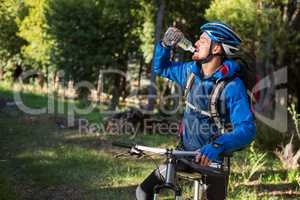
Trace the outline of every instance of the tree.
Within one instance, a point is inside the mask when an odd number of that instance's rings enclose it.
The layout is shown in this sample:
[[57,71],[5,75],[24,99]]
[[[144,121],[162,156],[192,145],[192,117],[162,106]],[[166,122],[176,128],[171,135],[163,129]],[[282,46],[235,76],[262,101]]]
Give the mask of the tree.
[[[157,0],[157,9],[156,18],[155,29],[155,33],[154,44],[155,44],[160,40],[162,29],[163,21],[165,10],[165,5],[166,7],[164,0]],[[156,76],[154,71],[152,70],[151,69],[150,82],[151,84],[149,85],[148,104],[148,110],[153,110],[154,106],[154,102],[155,100],[154,96],[156,92],[155,93],[155,89],[153,85],[155,84],[155,80]],[[154,51],[153,49],[153,53],[154,55]]]
[[[135,29],[136,23],[134,16],[137,1],[122,0],[118,1],[100,0],[50,0],[49,5],[46,11],[46,32],[53,41],[55,47],[51,51],[51,61],[60,69],[65,71],[67,79],[72,79],[76,82],[86,80],[95,83],[100,69],[117,69],[126,72],[129,54],[135,50],[137,38]],[[110,108],[115,109],[118,103],[122,85],[125,81],[119,76],[105,77],[111,79],[110,84],[113,95]],[[87,97],[87,90],[81,90],[80,97]]]
[[46,25],[44,13],[48,3],[48,0],[24,0],[24,4],[28,10],[28,15],[24,18],[19,20],[18,25],[19,23],[19,30],[18,35],[27,41],[27,45],[22,46],[22,55],[29,66],[37,71],[39,80],[40,86],[43,86],[44,82],[44,74],[48,75],[49,71],[54,73],[55,69],[50,60],[51,56],[50,51],[54,48],[54,44],[52,40],[48,36],[44,29]]
[[151,1],[143,0],[145,1],[141,1],[141,4],[142,10],[140,11],[142,19],[142,28],[140,36],[141,43],[140,48],[143,53],[143,58],[144,56],[145,63],[150,64],[152,59],[154,46],[155,40],[155,17],[156,9],[155,4]]
[[46,6],[47,6],[48,0],[24,0],[25,5],[28,9],[28,14],[23,20],[19,20],[19,24],[20,28],[18,35],[28,42],[28,44],[22,47],[22,54],[24,58],[26,58],[27,63],[31,65],[35,69],[46,72],[47,68],[50,64],[50,49],[54,47],[51,41],[44,30],[45,26],[45,18],[44,14]]
[[256,6],[255,1],[249,0],[225,0],[215,1],[217,0],[211,2],[210,8],[205,11],[205,16],[208,20],[217,21],[222,21],[229,24],[233,27],[235,31],[239,34],[243,41],[243,47],[248,50],[251,50],[256,39],[257,33],[256,21],[257,17],[256,12]]
[[5,75],[10,78],[13,72],[16,68],[16,64],[21,64],[21,55],[20,57],[21,48],[26,42],[20,37],[17,34],[18,31],[17,18],[22,18],[26,15],[26,11],[21,1],[9,0],[1,0],[0,3],[0,75],[4,76],[4,71],[9,72]]

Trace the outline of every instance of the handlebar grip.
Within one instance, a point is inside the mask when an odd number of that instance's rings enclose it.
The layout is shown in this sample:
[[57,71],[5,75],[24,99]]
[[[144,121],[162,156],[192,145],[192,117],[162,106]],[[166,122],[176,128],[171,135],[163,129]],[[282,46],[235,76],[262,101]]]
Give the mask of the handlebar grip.
[[191,166],[195,170],[202,174],[204,174],[210,176],[218,177],[222,177],[226,175],[226,172],[220,169],[214,168],[207,166],[203,166],[196,164],[192,163]]
[[186,164],[192,168],[194,170],[204,175],[212,176],[217,177],[222,177],[228,174],[227,173],[227,172],[220,169],[207,166],[202,166],[196,163],[183,159],[180,160],[180,161]]
[[124,148],[128,148],[129,149],[133,147],[135,145],[121,142],[113,142],[112,145],[115,146]]

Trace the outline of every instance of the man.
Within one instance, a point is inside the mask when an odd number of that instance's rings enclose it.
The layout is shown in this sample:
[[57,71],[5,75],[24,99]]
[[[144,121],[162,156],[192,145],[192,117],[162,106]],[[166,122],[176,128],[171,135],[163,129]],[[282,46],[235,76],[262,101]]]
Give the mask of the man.
[[[199,39],[195,43],[195,51],[192,57],[193,62],[174,62],[170,61],[170,53],[171,47],[177,44],[183,36],[181,32],[175,28],[169,28],[166,33],[162,41],[156,45],[153,63],[153,69],[157,74],[161,76],[177,82],[184,89],[189,89],[186,99],[187,103],[182,122],[182,142],[184,150],[194,151],[198,150],[199,154],[195,159],[199,164],[207,166],[213,161],[223,161],[219,156],[222,152],[230,152],[242,148],[248,144],[254,139],[256,132],[253,116],[251,112],[245,85],[238,75],[240,68],[237,62],[228,58],[237,52],[241,41],[237,35],[228,25],[218,22],[211,22],[205,24],[200,28],[202,32]],[[212,118],[198,111],[201,110],[205,111],[209,110],[209,98],[212,91],[218,82],[224,80],[228,80],[228,82],[222,91],[219,99],[220,103],[223,107],[220,117],[223,124],[231,124],[231,130],[227,129],[223,134]],[[136,191],[136,196],[138,200],[149,200],[153,198],[153,189],[155,185],[162,183],[165,170],[165,166],[161,165],[158,169],[153,171],[138,187]],[[207,193],[208,200],[222,200],[226,198],[226,194],[227,180],[211,177],[207,177],[208,186]],[[183,163],[179,163],[176,170],[188,170],[189,167]],[[195,74],[191,85],[188,80],[191,74]]]

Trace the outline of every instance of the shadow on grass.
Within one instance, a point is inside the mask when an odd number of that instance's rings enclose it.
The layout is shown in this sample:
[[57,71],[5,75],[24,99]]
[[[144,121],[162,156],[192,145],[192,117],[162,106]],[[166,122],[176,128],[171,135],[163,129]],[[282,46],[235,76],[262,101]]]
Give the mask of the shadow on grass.
[[261,198],[265,196],[270,198],[273,197],[279,197],[282,199],[300,199],[300,195],[299,184],[297,183],[278,183],[270,184],[272,183],[267,184],[259,183],[258,184],[254,184],[250,185],[249,184],[241,185],[239,186],[234,189],[241,190],[246,188],[249,191],[255,191],[257,195],[257,197]]
[[[68,139],[65,135],[77,136],[76,131],[72,130],[60,130],[56,128],[54,124],[50,124],[46,121],[40,121],[41,119],[36,122],[24,123],[23,118],[27,116],[17,117],[9,117],[5,114],[0,114],[0,145],[1,154],[0,157],[0,199],[28,199],[93,199],[88,196],[97,196],[102,199],[101,195],[112,196],[114,192],[106,193],[111,186],[113,192],[118,185],[131,185],[136,184],[154,168],[153,164],[149,161],[145,161],[132,159],[115,159],[111,153],[109,153],[107,146],[112,139],[104,140],[100,140],[96,137],[90,137],[82,135],[75,139]],[[113,199],[118,199],[118,192]]]
[[88,199],[93,199],[110,200],[121,200],[119,199],[126,200],[131,200],[135,199],[135,190],[137,186],[138,185],[133,185],[129,186],[125,186],[111,187],[102,188],[92,192],[92,195],[87,195]]
[[[89,191],[93,191],[90,195],[95,195],[102,198],[98,198],[103,200],[102,195],[106,195],[108,200],[110,196],[118,194],[110,191],[108,188],[114,188],[119,185],[129,185],[136,182],[137,178],[144,177],[144,170],[149,171],[146,165],[140,162],[114,159],[104,153],[87,151],[78,147],[69,148],[65,146],[55,151],[49,150],[40,150],[31,154],[26,153],[18,158],[8,161],[11,169],[10,174],[6,174],[6,176],[18,176],[14,178],[17,185],[18,196],[25,197],[21,199],[58,199],[63,196],[66,197],[60,199],[71,199],[67,196],[78,194],[76,196],[84,196],[88,195]],[[50,194],[53,198],[47,198]],[[52,194],[58,194],[55,196]],[[121,189],[113,189],[117,190]]]

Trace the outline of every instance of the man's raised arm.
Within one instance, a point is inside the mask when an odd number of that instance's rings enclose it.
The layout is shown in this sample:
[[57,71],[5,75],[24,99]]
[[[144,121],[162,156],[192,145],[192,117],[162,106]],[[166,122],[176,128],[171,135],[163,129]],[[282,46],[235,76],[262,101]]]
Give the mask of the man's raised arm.
[[155,47],[155,52],[154,54],[152,70],[158,75],[169,79],[177,82],[180,86],[184,87],[185,83],[186,83],[187,75],[188,68],[191,68],[192,64],[192,62],[176,62],[170,61],[170,56],[171,48],[169,47],[163,47],[162,42],[158,42]]

